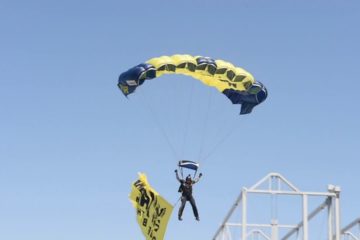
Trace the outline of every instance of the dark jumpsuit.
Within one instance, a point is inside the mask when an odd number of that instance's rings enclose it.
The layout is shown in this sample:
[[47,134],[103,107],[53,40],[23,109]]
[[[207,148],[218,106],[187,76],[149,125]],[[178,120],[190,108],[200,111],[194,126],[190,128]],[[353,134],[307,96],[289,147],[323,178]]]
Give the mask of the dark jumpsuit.
[[177,179],[181,184],[180,188],[182,193],[181,200],[181,205],[179,209],[178,216],[180,220],[187,201],[189,201],[192,207],[193,212],[196,219],[199,220],[199,216],[195,201],[192,195],[192,185],[198,182],[199,180],[199,178],[197,178],[193,180],[189,183],[184,180],[179,178],[178,173],[176,173],[176,177]]

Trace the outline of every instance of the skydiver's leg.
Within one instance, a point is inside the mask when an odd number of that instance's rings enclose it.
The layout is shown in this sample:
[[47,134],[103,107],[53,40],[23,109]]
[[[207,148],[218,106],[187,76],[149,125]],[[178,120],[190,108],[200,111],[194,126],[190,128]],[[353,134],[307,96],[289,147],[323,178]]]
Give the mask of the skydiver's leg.
[[181,219],[182,215],[182,214],[186,204],[187,199],[185,198],[187,197],[181,196],[181,205],[178,212],[178,218],[181,222],[182,218]]
[[189,200],[193,210],[194,215],[197,221],[198,220],[199,222],[199,216],[195,201],[196,200],[192,197],[194,196],[190,196]]

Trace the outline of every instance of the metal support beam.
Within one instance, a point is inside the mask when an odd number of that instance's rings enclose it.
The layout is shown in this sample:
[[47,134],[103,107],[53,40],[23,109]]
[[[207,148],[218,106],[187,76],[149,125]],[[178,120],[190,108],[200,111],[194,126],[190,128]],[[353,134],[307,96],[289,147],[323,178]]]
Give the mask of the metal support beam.
[[267,240],[271,240],[264,232],[258,229],[254,230],[251,230],[248,235],[247,237],[249,237],[253,236],[257,239],[259,239],[259,235],[260,236],[264,239]]
[[215,234],[213,238],[213,240],[217,239],[216,238],[220,233],[221,232],[232,215],[234,211],[235,211],[242,199],[243,192],[241,192],[235,202],[232,206],[224,219],[222,224]]
[[341,233],[344,233],[352,228],[357,225],[359,225],[360,227],[360,218],[358,218],[352,222],[344,227],[341,231]]
[[333,203],[332,198],[328,198],[328,203],[329,201],[328,208],[328,235],[328,239],[331,240],[332,240],[333,232]]
[[[325,208],[327,206],[329,206],[331,198],[328,198],[320,205],[307,216],[307,221],[309,221]],[[303,227],[304,223],[303,221],[302,221],[298,223],[295,228],[288,232],[281,240],[286,240],[294,234],[301,228]]]
[[273,240],[277,240],[278,238],[278,224],[277,220],[273,219],[271,223],[271,239]]
[[[341,231],[341,235],[349,237],[346,239],[356,240],[360,240],[360,218],[357,218],[357,219],[353,221],[349,224],[344,227]],[[358,229],[356,230],[358,234],[358,236],[356,236],[353,232],[349,231],[356,226],[358,226]]]
[[[340,240],[341,235],[340,228],[340,188],[333,185],[328,185],[328,192],[307,192],[301,191],[281,175],[277,173],[271,173],[249,188],[243,188],[240,194],[230,209],[221,225],[214,235],[213,240],[218,240],[238,239],[245,240],[256,237],[262,237],[268,240],[287,240],[296,233],[297,234],[302,233],[302,240],[308,240],[312,238],[311,225],[310,220],[320,213],[323,209],[327,209],[327,226],[328,230],[327,235],[328,240]],[[268,222],[256,222],[248,223],[249,219],[255,219],[248,213],[254,213],[248,210],[248,202],[250,203],[248,196],[252,194],[263,195],[271,195],[277,197],[277,195],[295,197],[301,197],[302,203],[299,207],[301,214],[302,221],[297,224],[279,224],[278,214],[273,214],[273,209],[277,210],[281,206],[270,204],[271,212],[271,216]],[[325,198],[325,201],[309,214],[309,209],[310,201],[314,198]],[[241,211],[241,220],[238,222],[229,222],[237,208]],[[231,234],[230,228],[241,228],[241,234],[233,238]],[[270,237],[260,233],[266,229],[271,236]],[[284,235],[282,231],[281,230],[287,229],[290,231]],[[226,233],[226,239],[224,238]]]
[[336,230],[335,233],[336,238],[334,239],[339,240],[340,240],[341,233],[340,218],[340,204],[339,197],[338,195],[335,199],[335,229]]
[[308,197],[307,195],[303,195],[303,240],[308,240]]
[[247,192],[245,188],[243,191],[242,209],[242,240],[246,240],[247,232]]

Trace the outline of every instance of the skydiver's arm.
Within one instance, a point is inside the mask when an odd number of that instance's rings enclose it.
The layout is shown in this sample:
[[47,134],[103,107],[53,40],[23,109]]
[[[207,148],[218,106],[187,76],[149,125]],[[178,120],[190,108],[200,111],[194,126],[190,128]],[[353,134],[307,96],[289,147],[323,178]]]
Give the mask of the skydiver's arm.
[[193,180],[193,184],[197,183],[200,179],[202,177],[202,173],[200,173],[199,176],[200,177],[198,177]]
[[181,180],[178,175],[178,171],[176,169],[175,171],[176,175],[176,178],[181,184]]

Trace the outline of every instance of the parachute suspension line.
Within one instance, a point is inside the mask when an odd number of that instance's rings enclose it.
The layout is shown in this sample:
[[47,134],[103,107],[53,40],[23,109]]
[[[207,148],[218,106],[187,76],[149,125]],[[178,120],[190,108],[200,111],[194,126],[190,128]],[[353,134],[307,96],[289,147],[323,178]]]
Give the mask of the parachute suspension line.
[[179,167],[181,175],[181,179],[184,179],[183,174],[183,168]]
[[[229,128],[225,135],[213,146],[209,152],[202,160],[203,161],[205,161],[207,159],[216,152],[216,150],[232,135],[234,134],[239,127],[240,124],[229,124],[230,121],[227,121],[229,122],[225,125],[222,126],[227,126]],[[218,133],[217,135],[219,135]]]
[[158,118],[155,112],[151,106],[149,101],[146,101],[148,100],[144,98],[146,97],[141,95],[143,94],[139,94],[142,99],[141,103],[142,102],[145,102],[146,106],[151,114],[154,121],[160,132],[161,132],[167,143],[172,152],[173,156],[175,159],[176,160],[178,159],[178,155],[169,138],[165,130],[161,124],[161,123]]
[[197,170],[196,170],[193,175],[193,179],[195,179],[197,172]]
[[180,200],[181,198],[181,195],[175,203],[174,205],[173,203],[173,207],[174,209]]
[[[214,137],[206,139],[215,139],[212,141],[208,142],[206,149],[199,160],[204,160],[208,159],[227,138],[231,135],[232,135],[232,131],[235,131],[232,126],[238,126],[238,124],[232,124],[231,121],[233,119],[228,117],[223,120],[225,121],[219,120],[222,124],[211,130],[214,130]],[[226,111],[221,105],[216,102],[211,102],[211,107],[215,109],[210,111],[216,113],[217,117],[220,116],[226,116],[225,111]],[[221,136],[224,132],[226,136],[221,137]],[[238,121],[237,115],[236,117],[236,121]],[[209,121],[212,118],[208,117]]]
[[189,100],[187,107],[186,120],[184,121],[185,123],[183,135],[183,140],[181,150],[181,158],[184,158],[186,142],[188,134],[189,129],[189,125],[191,117],[191,113],[193,102],[194,82],[192,81]]
[[203,151],[204,151],[205,139],[205,133],[206,135],[209,119],[210,108],[212,104],[212,96],[213,90],[212,92],[210,88],[208,91],[208,97],[207,106],[205,114],[205,119],[202,130],[201,135],[200,143],[200,147],[198,157],[199,161],[202,157]]

